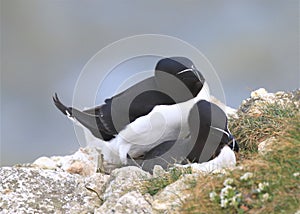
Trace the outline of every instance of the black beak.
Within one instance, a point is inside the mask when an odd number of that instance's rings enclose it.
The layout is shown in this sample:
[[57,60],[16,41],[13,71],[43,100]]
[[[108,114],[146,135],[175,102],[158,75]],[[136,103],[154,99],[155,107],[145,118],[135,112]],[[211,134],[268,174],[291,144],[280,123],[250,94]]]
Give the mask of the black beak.
[[231,133],[229,136],[229,140],[228,145],[233,151],[238,152],[239,152],[239,146],[237,142]]

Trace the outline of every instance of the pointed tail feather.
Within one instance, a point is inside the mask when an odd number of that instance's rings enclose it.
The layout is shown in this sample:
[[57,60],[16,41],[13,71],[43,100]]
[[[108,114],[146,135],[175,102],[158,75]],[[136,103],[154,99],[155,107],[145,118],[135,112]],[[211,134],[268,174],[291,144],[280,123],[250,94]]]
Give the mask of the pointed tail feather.
[[62,104],[57,95],[57,93],[55,93],[53,97],[53,100],[56,107],[64,114],[68,116],[71,116],[72,118],[72,113],[71,108],[67,107],[66,106]]
[[66,107],[59,99],[56,93],[53,97],[53,100],[56,107],[64,114],[70,118],[74,118],[78,122],[85,127],[90,130],[92,134],[96,137],[101,138],[99,139],[109,140],[113,138],[113,136],[111,133],[107,133],[107,132],[100,121],[99,116],[94,114],[87,113],[83,111],[83,112],[71,107]]
[[56,106],[61,112],[69,117],[73,117],[74,118],[84,126],[90,129],[98,129],[97,124],[98,116],[96,115],[90,114],[83,112],[71,107],[66,107],[59,99],[56,93],[55,94],[53,97],[54,104],[56,105]]

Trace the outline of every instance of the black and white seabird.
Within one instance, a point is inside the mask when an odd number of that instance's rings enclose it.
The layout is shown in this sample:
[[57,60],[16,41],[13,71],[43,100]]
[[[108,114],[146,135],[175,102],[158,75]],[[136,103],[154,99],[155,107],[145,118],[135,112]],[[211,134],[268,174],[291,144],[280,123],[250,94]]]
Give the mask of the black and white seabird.
[[203,76],[195,67],[192,61],[184,57],[173,57],[169,58],[164,58],[158,61],[155,68],[154,76],[146,79],[138,83],[119,94],[105,100],[105,104],[87,110],[81,111],[71,107],[67,107],[61,103],[56,93],[53,99],[57,108],[71,119],[75,120],[89,130],[96,137],[108,141],[115,137],[119,132],[123,130],[125,126],[142,116],[147,115],[156,105],[171,105],[189,100],[197,96],[202,89],[208,90],[208,86]]
[[235,157],[233,152],[229,153],[228,148],[235,152],[239,152],[239,146],[235,139],[228,128],[228,120],[224,111],[218,106],[206,100],[199,100],[192,108],[188,115],[189,137],[184,139],[170,140],[157,145],[147,152],[144,155],[140,160],[137,160],[144,170],[152,172],[154,165],[160,165],[165,169],[176,163],[205,163],[204,167],[210,169],[215,169],[214,167],[222,168],[227,160],[235,162]]

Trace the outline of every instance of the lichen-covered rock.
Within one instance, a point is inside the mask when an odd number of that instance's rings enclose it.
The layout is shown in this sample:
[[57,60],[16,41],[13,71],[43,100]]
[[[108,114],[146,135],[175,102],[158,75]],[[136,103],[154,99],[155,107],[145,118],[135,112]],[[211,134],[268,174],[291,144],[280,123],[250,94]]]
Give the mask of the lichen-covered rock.
[[199,175],[195,174],[188,174],[184,175],[179,179],[165,188],[154,196],[154,200],[152,204],[152,206],[153,210],[157,213],[168,213],[172,214],[174,213],[178,213],[184,201],[188,200],[190,196],[186,191],[187,190],[191,188],[192,188],[194,182]]
[[261,88],[252,92],[251,91],[251,96],[245,100],[242,101],[242,104],[239,109],[240,112],[249,114],[251,116],[257,117],[261,116],[262,112],[261,112],[260,108],[264,107],[268,104],[273,104],[275,103],[282,106],[291,105],[295,106],[296,108],[300,108],[300,89],[290,92],[284,92],[280,91],[276,93],[271,93],[267,92],[267,90],[263,88]]
[[115,201],[115,203],[111,203],[109,207],[104,205],[98,209],[95,210],[95,214],[107,214],[111,213],[118,214],[126,214],[124,213],[133,214],[139,214],[146,213],[150,214],[153,213],[152,207],[151,205],[144,197],[140,192],[136,191],[132,191],[127,193],[126,193]]
[[[139,195],[140,193],[141,181],[143,181],[150,178],[151,176],[150,174],[137,167],[131,166],[127,166],[129,167],[125,167],[113,170],[110,176],[110,181],[106,188],[105,192],[103,195],[104,202],[102,206],[96,211],[99,213],[113,213],[117,212],[122,213],[122,209],[120,210],[116,205],[119,201],[121,197],[122,197],[129,192],[136,191]],[[141,196],[141,200],[144,200]],[[142,207],[139,208],[142,209]]]
[[151,175],[147,172],[146,172],[139,168],[134,166],[129,166],[127,167],[119,168],[112,171],[111,175],[110,176],[110,182],[105,192],[104,197],[105,200],[114,197],[119,197],[125,193],[132,189],[136,189],[140,183],[142,181],[151,178]]
[[[1,184],[0,189],[0,212],[3,213],[84,213],[93,212],[95,207],[100,207],[101,201],[96,193],[86,188],[87,183],[82,176],[74,175],[64,172],[59,172],[52,170],[44,170],[32,168],[4,167],[0,169],[0,180]],[[96,182],[102,179],[102,178],[89,181]],[[103,182],[98,185],[102,185],[106,182]],[[100,177],[104,175],[99,174]]]
[[48,169],[53,170],[57,168],[58,166],[55,161],[54,162],[51,158],[47,157],[41,157],[39,158],[33,162],[32,166],[35,167],[43,169]]
[[159,177],[160,177],[166,174],[166,171],[159,165],[155,165],[153,169],[153,177],[156,177],[154,178]]
[[78,151],[71,155],[65,156],[54,156],[49,158],[47,157],[41,157],[36,160],[31,166],[43,169],[62,170],[69,173],[73,174],[77,174],[85,176],[89,176],[97,172],[98,164],[99,153],[95,148],[91,147],[87,147],[85,148],[80,148]]
[[261,88],[256,90],[252,92],[251,91],[250,97],[254,99],[267,99],[271,97],[272,99],[274,96],[273,94],[269,94],[265,88]]
[[98,198],[100,198],[101,201],[103,201],[102,195],[103,195],[109,182],[111,176],[99,173],[96,173],[92,175],[84,178],[84,182],[85,188],[86,188],[91,191],[92,191],[97,194]]

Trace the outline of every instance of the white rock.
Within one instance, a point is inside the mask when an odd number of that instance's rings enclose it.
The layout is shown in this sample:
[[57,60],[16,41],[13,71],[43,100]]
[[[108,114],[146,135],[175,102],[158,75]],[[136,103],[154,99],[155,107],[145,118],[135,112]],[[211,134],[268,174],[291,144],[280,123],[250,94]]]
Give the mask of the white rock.
[[108,175],[103,174],[99,173],[96,173],[92,175],[84,178],[84,183],[86,188],[92,189],[94,191],[98,193],[98,195],[102,195],[105,191],[107,185],[109,181],[110,176]]
[[155,165],[153,169],[153,177],[158,177],[162,176],[167,172],[159,165]]
[[286,94],[284,91],[279,91],[275,93],[275,95],[276,97],[280,97]]
[[72,174],[79,174],[84,176],[88,176],[93,174],[96,173],[98,166],[98,159],[99,155],[97,149],[96,151],[96,148],[89,147],[85,147],[87,148],[79,148],[79,150],[73,154],[72,155],[62,156],[54,156],[49,158],[47,157],[41,157],[34,161],[34,163],[30,165],[39,168],[44,169],[59,170],[59,169]]
[[117,199],[115,203],[110,205],[111,206],[105,206],[105,204],[98,209],[95,210],[95,214],[107,214],[111,213],[116,214],[126,214],[124,213],[132,214],[149,213],[149,214],[153,213],[151,205],[145,199],[143,195],[139,192],[135,191],[132,191],[125,194],[118,199]]
[[119,197],[127,191],[128,193],[128,188],[132,188],[133,186],[136,190],[136,188],[141,181],[151,178],[151,175],[147,172],[146,172],[139,168],[134,166],[129,166],[127,167],[119,168],[112,171],[110,179],[111,181],[110,183],[106,189],[104,196],[105,200],[118,198]]
[[272,146],[274,143],[275,141],[276,143],[276,139],[275,137],[271,137],[263,141],[258,144],[258,152],[263,155],[267,154],[266,153],[271,151],[272,150]]
[[178,213],[180,209],[183,204],[182,203],[189,199],[191,195],[187,194],[186,190],[191,188],[191,184],[194,183],[195,179],[199,176],[195,174],[186,174],[179,179],[173,183],[169,185],[155,195],[154,198],[152,205],[153,210],[157,212],[158,213]]
[[59,160],[60,162],[61,167],[63,170],[72,174],[79,174],[84,176],[88,176],[94,174],[97,170],[98,154],[96,150],[97,149],[86,147],[88,148],[80,148],[77,152],[72,155],[66,156],[59,159],[56,157],[54,158]]
[[[133,166],[125,167],[113,170],[110,176],[109,183],[106,187],[103,197],[104,202],[102,206],[98,210],[97,208],[97,213],[134,213],[133,208],[128,210],[124,210],[119,207],[115,207],[117,203],[123,203],[122,201],[126,200],[134,195],[140,195],[140,190],[138,189],[142,187],[142,181],[151,178],[150,174],[137,167]],[[122,199],[121,198],[129,192],[133,191],[137,192],[129,195]],[[143,202],[144,199],[140,197]],[[138,201],[138,198],[134,199]],[[135,202],[130,202],[133,203]],[[144,212],[147,213],[149,212]]]
[[265,88],[261,88],[256,90],[252,92],[251,93],[251,98],[255,98],[254,99],[258,98],[262,98],[266,96],[267,94],[268,96],[268,93]]
[[0,169],[0,183],[1,181],[0,190],[0,213],[92,213],[96,207],[100,205],[101,201],[96,194],[85,187],[83,177],[78,175],[74,175],[60,171],[36,169],[37,168],[13,167],[4,167]]
[[53,170],[57,168],[56,162],[51,159],[47,157],[42,157],[38,158],[38,159],[34,161],[32,165],[35,167],[43,169],[48,169]]

